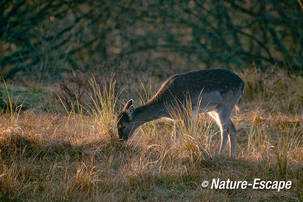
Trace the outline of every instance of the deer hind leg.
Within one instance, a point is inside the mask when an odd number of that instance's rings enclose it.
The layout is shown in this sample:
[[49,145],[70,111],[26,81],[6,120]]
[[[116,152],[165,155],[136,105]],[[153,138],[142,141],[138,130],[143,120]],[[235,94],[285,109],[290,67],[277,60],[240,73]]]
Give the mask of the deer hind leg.
[[[220,129],[221,133],[221,139],[219,152],[220,154],[224,154],[230,131],[231,126],[231,122],[229,118],[230,114],[231,113],[226,110],[220,110],[216,111],[207,112],[216,122]],[[235,139],[234,138],[230,138],[231,142],[230,144],[234,143]],[[231,148],[233,148],[236,146],[232,145]]]
[[212,117],[213,118],[220,129],[221,133],[221,141],[220,146],[219,153],[222,154],[225,152],[225,147],[227,142],[228,136],[228,135],[227,131],[223,129],[224,124],[222,122],[221,118],[217,112],[215,111],[210,111],[212,112],[208,112],[208,115]]
[[236,155],[236,150],[237,140],[236,131],[235,127],[233,123],[230,119],[230,117],[228,121],[229,127],[229,134],[230,150],[230,156],[234,158]]

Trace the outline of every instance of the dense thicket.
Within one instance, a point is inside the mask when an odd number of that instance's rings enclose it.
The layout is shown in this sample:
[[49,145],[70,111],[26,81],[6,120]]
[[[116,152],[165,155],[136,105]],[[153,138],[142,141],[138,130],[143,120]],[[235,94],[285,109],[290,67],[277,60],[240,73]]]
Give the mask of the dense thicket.
[[91,0],[85,1],[3,0],[0,4],[0,75],[6,79],[20,75],[31,75],[38,79],[47,79],[59,76],[64,72],[79,69],[85,71],[94,68],[103,68],[95,64],[103,64],[116,58],[137,58],[147,64],[145,68],[174,67],[182,69],[194,66],[201,66],[208,67],[214,65],[245,68],[250,64],[270,64],[286,66],[290,70],[303,71],[303,8],[300,0],[290,0],[286,1],[272,0],[255,1],[209,0],[191,0],[169,1],[157,0],[139,1],[131,0],[113,1]]

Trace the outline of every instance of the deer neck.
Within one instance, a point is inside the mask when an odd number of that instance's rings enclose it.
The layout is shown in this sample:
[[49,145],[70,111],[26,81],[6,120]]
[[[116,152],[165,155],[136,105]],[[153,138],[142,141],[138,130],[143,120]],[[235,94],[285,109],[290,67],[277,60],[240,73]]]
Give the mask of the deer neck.
[[164,116],[163,111],[163,106],[161,109],[161,106],[159,104],[151,102],[149,102],[145,104],[136,108],[134,111],[133,116],[134,117],[133,120],[134,121],[141,125],[147,122],[158,119]]

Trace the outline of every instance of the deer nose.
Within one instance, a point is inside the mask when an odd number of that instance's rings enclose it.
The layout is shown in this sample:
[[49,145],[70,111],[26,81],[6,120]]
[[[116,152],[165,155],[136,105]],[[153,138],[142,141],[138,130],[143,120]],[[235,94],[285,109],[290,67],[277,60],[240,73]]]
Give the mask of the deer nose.
[[[128,140],[128,136],[123,134],[121,130],[121,133],[119,133],[119,138],[120,138],[120,140],[125,141]],[[120,132],[120,131],[119,131]]]
[[127,141],[128,139],[128,137],[126,136],[119,136],[120,141]]

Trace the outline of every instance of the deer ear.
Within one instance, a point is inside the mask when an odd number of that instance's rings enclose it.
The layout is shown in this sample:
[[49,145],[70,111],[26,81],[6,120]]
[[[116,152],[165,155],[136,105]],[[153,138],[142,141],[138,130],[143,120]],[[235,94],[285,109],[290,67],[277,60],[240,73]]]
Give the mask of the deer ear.
[[134,107],[132,104],[126,111],[126,112],[128,115],[130,120],[134,119],[133,118]]
[[132,105],[132,108],[134,108],[133,105],[133,99],[130,99],[124,106],[122,110],[123,111],[129,111],[129,110]]
[[133,100],[131,98],[124,106],[122,111],[126,112],[130,120],[132,120],[133,116],[134,109],[135,109],[133,104]]

